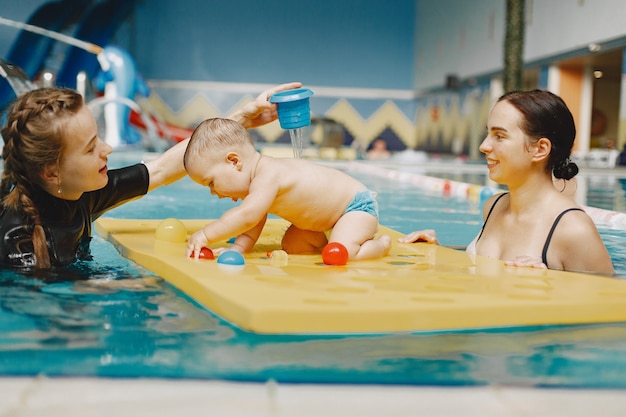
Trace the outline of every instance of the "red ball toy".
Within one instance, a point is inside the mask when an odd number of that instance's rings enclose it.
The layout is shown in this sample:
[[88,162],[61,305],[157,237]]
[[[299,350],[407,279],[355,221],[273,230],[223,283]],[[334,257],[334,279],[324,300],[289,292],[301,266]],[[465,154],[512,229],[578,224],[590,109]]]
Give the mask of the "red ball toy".
[[[202,247],[199,254],[199,259],[203,259],[212,260],[214,259],[214,255],[211,249],[210,249],[206,247]],[[195,257],[194,256],[193,251],[190,255],[191,258]]]
[[322,259],[324,264],[329,265],[338,265],[336,266],[346,265],[349,256],[348,251],[345,246],[340,243],[336,242],[331,242],[326,245],[323,249],[322,254]]

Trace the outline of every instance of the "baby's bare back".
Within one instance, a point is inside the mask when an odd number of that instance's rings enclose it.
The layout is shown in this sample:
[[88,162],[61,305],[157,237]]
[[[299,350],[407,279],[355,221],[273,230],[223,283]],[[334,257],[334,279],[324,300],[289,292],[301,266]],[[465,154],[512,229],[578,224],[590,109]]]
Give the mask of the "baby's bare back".
[[283,159],[263,157],[258,173],[266,169],[270,170],[280,184],[278,194],[270,209],[270,213],[282,217],[302,230],[323,231],[330,230],[344,213],[347,207],[357,192],[366,190],[365,185],[344,172],[325,166],[305,160],[287,158]]

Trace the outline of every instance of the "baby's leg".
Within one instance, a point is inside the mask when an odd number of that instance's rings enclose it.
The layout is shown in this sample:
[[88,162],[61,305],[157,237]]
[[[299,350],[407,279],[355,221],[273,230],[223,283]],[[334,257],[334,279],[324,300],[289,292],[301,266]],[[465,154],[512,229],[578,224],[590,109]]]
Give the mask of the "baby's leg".
[[331,233],[329,241],[342,243],[348,249],[349,255],[349,259],[355,260],[376,258],[384,256],[389,252],[391,245],[391,238],[385,234],[374,240],[373,238],[378,228],[378,219],[374,216],[368,213],[360,211],[351,211],[343,215],[336,223]]
[[303,230],[291,225],[285,233],[282,239],[282,247],[288,254],[305,254],[318,253],[328,242],[326,236],[323,232],[318,232]]

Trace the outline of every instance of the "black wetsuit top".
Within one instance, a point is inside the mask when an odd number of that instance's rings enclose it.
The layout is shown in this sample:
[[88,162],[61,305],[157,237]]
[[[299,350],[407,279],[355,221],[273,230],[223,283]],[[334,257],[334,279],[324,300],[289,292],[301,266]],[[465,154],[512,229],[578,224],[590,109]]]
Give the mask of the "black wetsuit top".
[[[547,255],[548,248],[550,244],[553,234],[557,225],[561,219],[563,215],[570,211],[585,211],[579,208],[570,208],[561,212],[556,218],[549,232],[543,247],[542,254],[542,261],[548,268]],[[481,236],[484,230],[486,224],[495,206],[502,197],[509,193],[501,193],[496,199],[490,209],[486,217],[476,242],[477,243]]]
[[[142,163],[126,168],[110,170],[108,184],[102,189],[85,193],[76,201],[59,199],[37,186],[31,198],[39,211],[46,238],[51,263],[54,267],[68,265],[79,259],[90,259],[89,245],[91,238],[91,223],[105,212],[128,200],[147,193],[149,182],[148,168]],[[23,268],[30,268],[36,264],[32,240],[33,226],[29,219],[11,209],[0,207],[0,267]]]

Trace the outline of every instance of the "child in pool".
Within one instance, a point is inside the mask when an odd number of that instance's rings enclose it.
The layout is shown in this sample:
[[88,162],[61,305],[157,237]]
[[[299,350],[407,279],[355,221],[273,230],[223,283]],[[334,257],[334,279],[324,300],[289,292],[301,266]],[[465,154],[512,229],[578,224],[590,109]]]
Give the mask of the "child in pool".
[[[185,173],[182,159],[188,140],[184,140],[151,161],[117,169],[108,169],[108,157],[112,150],[111,146],[99,138],[96,120],[80,94],[73,90],[54,87],[36,89],[23,93],[9,107],[1,133],[4,143],[2,151],[2,174],[0,178],[0,268],[14,268],[22,270],[44,270],[68,266],[78,260],[91,260],[90,246],[93,221],[109,210],[143,195],[151,190],[182,178]],[[274,93],[300,87],[300,82],[280,84],[263,92],[257,98],[229,116],[247,128],[254,128],[276,120],[276,104],[269,103],[268,99]]]
[[[184,157],[185,169],[192,180],[211,189],[211,193],[221,198],[242,199],[241,204],[225,212],[220,219],[210,223],[188,239],[187,256],[198,258],[201,248],[232,236],[237,236],[230,249],[243,253],[250,251],[260,235],[269,213],[279,216],[292,223],[282,238],[282,248],[289,254],[318,253],[329,242],[338,242],[345,246],[351,260],[357,260],[382,257],[390,250],[391,238],[385,234],[374,240],[378,227],[378,208],[374,193],[357,180],[340,171],[304,160],[287,158],[280,159],[262,155],[257,152],[247,131],[238,124],[226,119],[215,118],[206,120],[197,127],[192,135]],[[331,231],[328,240],[325,232]]]

